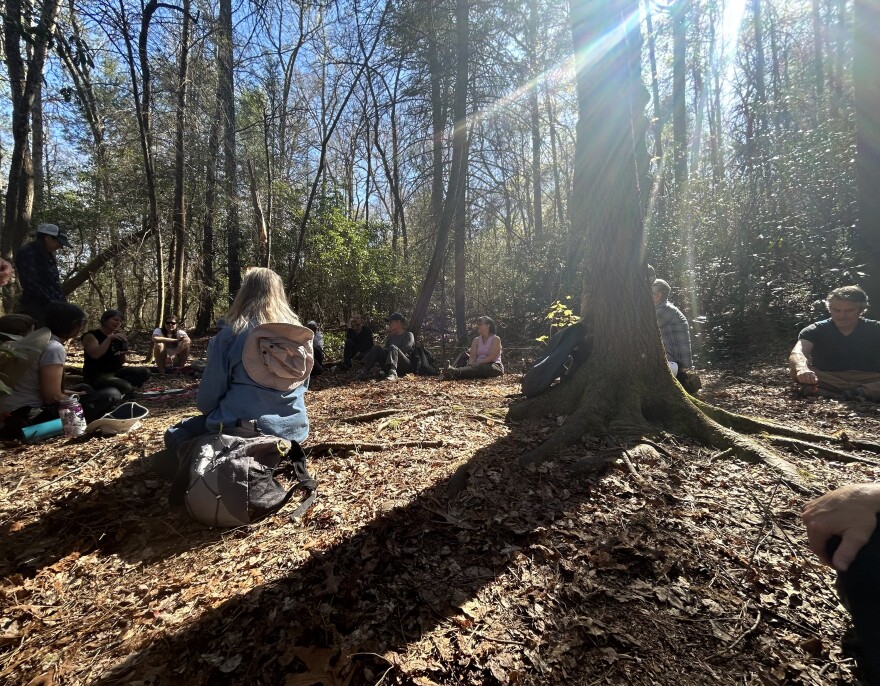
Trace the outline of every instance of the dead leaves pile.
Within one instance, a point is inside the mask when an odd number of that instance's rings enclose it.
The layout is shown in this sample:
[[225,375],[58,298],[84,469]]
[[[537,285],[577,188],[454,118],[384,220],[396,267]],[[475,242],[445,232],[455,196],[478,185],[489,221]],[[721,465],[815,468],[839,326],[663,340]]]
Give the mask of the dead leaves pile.
[[[621,463],[607,447],[584,445],[539,468],[520,469],[515,460],[561,420],[550,416],[522,426],[504,424],[503,411],[518,388],[518,376],[469,384],[417,378],[359,384],[328,375],[315,381],[307,399],[312,426],[309,445],[333,446],[309,463],[320,483],[317,503],[300,523],[283,513],[252,527],[233,531],[209,531],[166,508],[167,484],[152,474],[148,457],[161,447],[161,430],[191,411],[188,404],[153,406],[145,429],[136,435],[8,448],[0,459],[3,553],[0,562],[0,682],[25,684],[218,683],[350,686],[362,684],[847,684],[851,666],[838,647],[847,620],[832,590],[833,577],[809,555],[798,515],[803,501],[759,467],[713,458],[712,451],[665,437],[665,453]],[[852,409],[828,404],[822,413],[750,380],[707,375],[707,391],[735,410],[769,399],[755,410],[780,421],[799,414],[809,428],[847,429]],[[832,463],[793,453],[790,457],[820,487],[878,476],[870,465]],[[612,458],[604,472],[577,474],[572,467],[586,454]],[[878,419],[868,411],[858,413],[856,432],[876,433]],[[348,421],[354,416],[389,409],[397,411],[371,421]],[[384,450],[358,450],[358,444],[393,446]]]

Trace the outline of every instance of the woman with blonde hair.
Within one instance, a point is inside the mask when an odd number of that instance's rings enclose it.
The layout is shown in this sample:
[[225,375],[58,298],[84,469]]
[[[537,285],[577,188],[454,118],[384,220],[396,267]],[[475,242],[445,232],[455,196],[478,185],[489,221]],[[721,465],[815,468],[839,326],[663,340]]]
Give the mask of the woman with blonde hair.
[[226,325],[209,343],[207,362],[198,391],[196,405],[203,415],[185,420],[165,431],[166,448],[175,452],[189,439],[209,431],[222,431],[223,427],[245,426],[265,433],[301,443],[308,437],[309,426],[304,398],[313,364],[312,331],[303,326],[288,304],[281,278],[269,268],[252,268],[247,273],[226,317]]

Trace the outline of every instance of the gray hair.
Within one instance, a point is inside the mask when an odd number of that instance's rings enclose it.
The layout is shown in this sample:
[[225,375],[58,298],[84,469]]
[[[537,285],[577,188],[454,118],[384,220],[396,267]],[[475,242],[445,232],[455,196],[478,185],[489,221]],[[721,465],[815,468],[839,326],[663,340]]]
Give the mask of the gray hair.
[[671,288],[668,283],[664,280],[660,279],[656,279],[652,285],[652,292],[656,293],[661,295],[663,300],[667,299],[671,291]]
[[826,298],[826,306],[830,306],[830,301],[834,299],[851,302],[861,307],[862,311],[866,310],[868,306],[868,297],[864,290],[858,286],[852,285],[837,288],[831,291]]

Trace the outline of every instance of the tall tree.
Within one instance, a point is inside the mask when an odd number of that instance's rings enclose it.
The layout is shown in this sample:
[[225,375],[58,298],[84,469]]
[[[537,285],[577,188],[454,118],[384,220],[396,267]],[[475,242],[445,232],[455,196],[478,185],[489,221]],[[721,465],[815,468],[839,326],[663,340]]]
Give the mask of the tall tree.
[[637,440],[659,428],[691,436],[778,468],[789,482],[803,488],[795,468],[761,445],[748,440],[715,422],[715,418],[732,422],[739,419],[689,398],[672,377],[666,364],[651,301],[644,250],[638,171],[639,148],[645,146],[647,93],[641,79],[641,43],[638,0],[570,0],[575,59],[578,108],[573,221],[586,237],[584,293],[581,306],[590,336],[591,354],[569,382],[557,385],[545,394],[511,407],[510,416],[515,419],[566,414],[565,422],[543,443],[520,458],[523,463],[541,462],[556,456],[559,448],[578,442],[586,433],[594,436],[613,435],[617,441]]
[[175,123],[174,154],[174,192],[172,212],[172,229],[174,237],[174,269],[172,291],[172,311],[182,316],[184,309],[184,275],[186,248],[186,202],[184,185],[186,168],[185,161],[184,138],[189,79],[190,0],[183,0],[182,8],[183,12],[177,80],[177,97]]
[[[431,299],[445,261],[450,231],[459,202],[459,194],[463,194],[466,181],[467,125],[469,30],[468,26],[469,12],[469,0],[456,0],[456,67],[453,100],[453,131],[452,154],[445,201],[440,213],[434,250],[411,317],[410,328],[414,334],[418,335],[430,305]],[[442,102],[434,102],[432,93],[432,106],[436,111],[442,108]],[[436,188],[436,157],[435,153],[435,192]],[[435,146],[439,143],[435,137]]]
[[[34,192],[33,160],[30,149],[31,120],[35,99],[41,87],[44,67],[59,7],[59,0],[45,0],[34,8],[30,3],[19,0],[6,0],[2,9],[4,51],[7,68],[12,108],[11,128],[13,143],[6,196],[3,231],[0,237],[0,255],[8,257],[23,244],[30,226]],[[34,13],[38,23],[29,27],[29,18]]]
[[687,21],[690,4],[690,0],[676,0],[671,8],[673,31],[673,176],[676,189],[680,194],[687,180],[687,113],[686,90]]
[[236,126],[236,110],[234,84],[234,39],[232,15],[232,0],[220,0],[218,21],[217,58],[219,79],[218,84],[218,99],[222,114],[223,132],[222,144],[224,164],[224,188],[226,203],[227,260],[228,294],[230,302],[241,286],[241,253],[242,243],[239,219],[239,202],[237,177]]

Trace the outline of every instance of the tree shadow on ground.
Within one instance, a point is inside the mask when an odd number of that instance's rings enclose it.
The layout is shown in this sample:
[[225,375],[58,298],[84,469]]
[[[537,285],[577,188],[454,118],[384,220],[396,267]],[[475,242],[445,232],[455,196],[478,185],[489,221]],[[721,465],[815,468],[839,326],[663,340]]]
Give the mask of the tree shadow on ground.
[[[589,474],[573,470],[584,452],[538,468],[521,468],[515,459],[536,440],[537,427],[518,426],[505,437],[480,450],[456,472],[418,494],[408,505],[385,512],[331,548],[317,552],[283,578],[227,600],[173,635],[164,635],[126,658],[96,683],[281,684],[361,685],[379,683],[435,683],[421,676],[431,672],[426,662],[405,664],[407,647],[444,624],[462,640],[483,643],[474,654],[464,654],[452,644],[435,645],[437,662],[465,683],[581,683],[580,676],[615,670],[627,652],[639,652],[635,641],[622,630],[611,631],[582,613],[596,609],[568,612],[562,607],[541,609],[541,583],[557,586],[556,600],[577,608],[596,595],[588,555],[598,554],[609,571],[627,579],[645,577],[644,588],[673,568],[653,548],[634,544],[622,526],[607,532],[585,532],[570,522],[569,556],[562,556],[547,542],[548,530],[570,520],[590,499],[605,460],[594,456],[596,471]],[[474,630],[473,609],[497,605],[512,613],[541,612],[534,635],[512,635],[499,625],[497,636],[486,636]],[[603,597],[601,613],[620,624],[622,615],[634,611],[619,598]],[[704,646],[707,655],[718,642],[698,624],[692,624],[689,647]],[[553,579],[528,583],[516,576],[533,574],[549,562]],[[486,599],[487,587],[503,576],[510,595]],[[660,668],[628,683],[654,683],[663,674]],[[675,642],[654,618],[660,641]],[[679,651],[670,646],[668,670],[675,666]],[[588,651],[601,664],[579,664]],[[552,621],[555,614],[568,615],[566,621]],[[638,659],[626,657],[638,672]],[[602,539],[598,549],[584,551]],[[473,660],[480,651],[485,660]]]
[[169,516],[168,501],[169,483],[159,478],[149,466],[154,454],[138,460],[128,460],[119,478],[83,488],[79,485],[52,503],[52,507],[31,523],[22,526],[7,521],[0,530],[0,577],[15,574],[29,577],[74,552],[82,554],[97,551],[104,555],[115,554],[130,562],[144,562],[160,560],[217,540],[223,532],[203,528],[187,518]]

